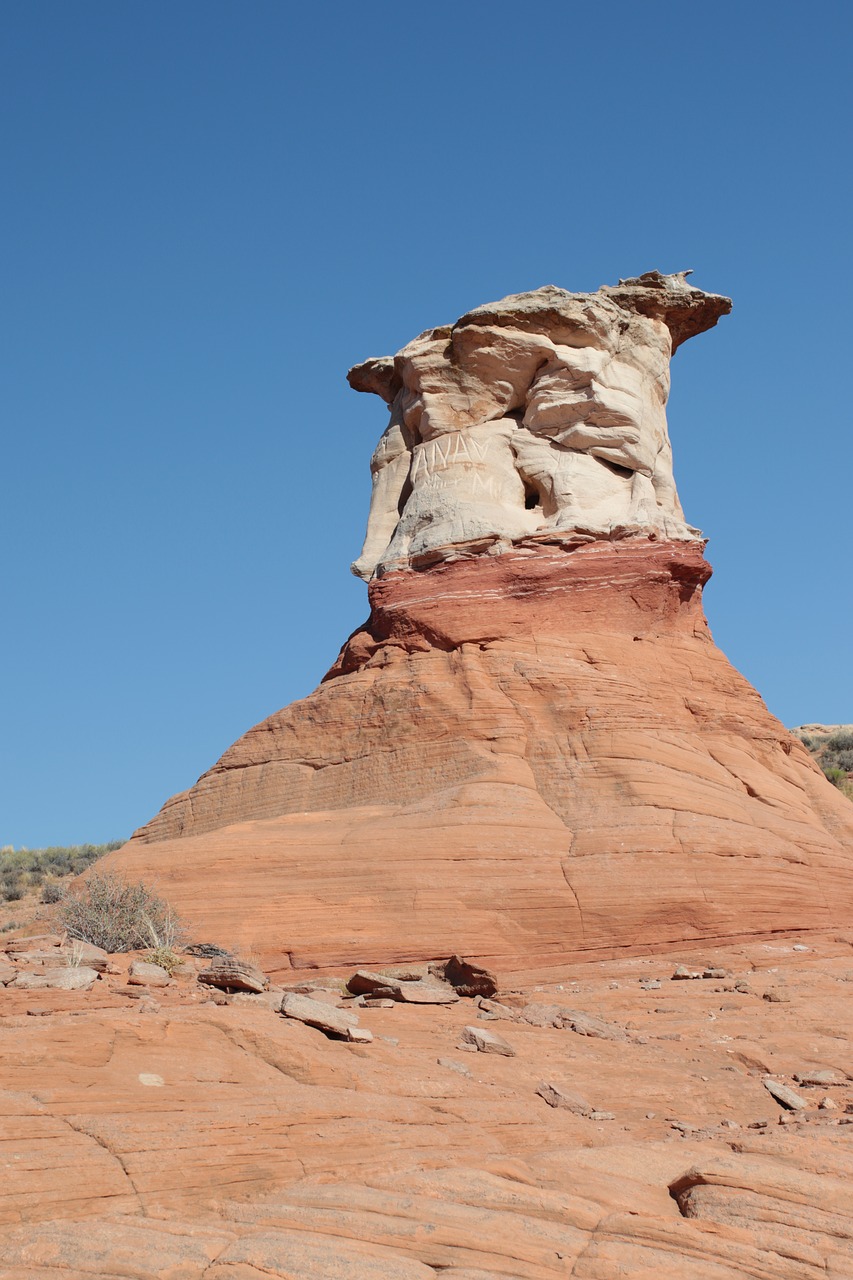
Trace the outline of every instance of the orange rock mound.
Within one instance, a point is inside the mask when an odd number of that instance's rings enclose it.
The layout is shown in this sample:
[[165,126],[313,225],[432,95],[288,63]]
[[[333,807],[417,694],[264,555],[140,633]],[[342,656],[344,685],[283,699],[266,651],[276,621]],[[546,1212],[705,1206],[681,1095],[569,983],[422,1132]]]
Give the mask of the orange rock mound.
[[702,611],[701,588],[710,573],[700,545],[633,536],[621,540],[540,544],[376,579],[370,583],[371,613],[317,691],[249,730],[191,790],[173,798],[106,866],[155,881],[202,938],[251,947],[271,972],[426,959],[460,952],[509,973],[694,940],[722,940],[783,930],[821,930],[848,919],[853,900],[853,811],[715,646]]

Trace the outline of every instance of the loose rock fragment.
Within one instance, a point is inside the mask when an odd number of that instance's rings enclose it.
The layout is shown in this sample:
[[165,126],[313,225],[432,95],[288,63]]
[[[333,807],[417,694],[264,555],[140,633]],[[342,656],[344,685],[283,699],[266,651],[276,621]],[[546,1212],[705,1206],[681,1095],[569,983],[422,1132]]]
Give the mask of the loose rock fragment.
[[581,1035],[608,1040],[621,1041],[629,1041],[629,1036],[623,1028],[599,1018],[574,1010],[562,1010],[561,1025]]
[[470,997],[475,996],[492,997],[498,992],[498,984],[495,975],[488,970],[454,955],[445,964],[441,976],[462,996]]
[[348,981],[346,985],[348,991],[356,995],[367,995],[384,999],[389,998],[400,1002],[426,1004],[446,1004],[458,1002],[459,997],[455,990],[451,987],[436,981],[425,981],[419,977],[415,979],[401,979],[388,975],[359,969]]
[[689,970],[686,966],[679,964],[674,971],[670,980],[692,980],[701,978],[702,974],[698,972]]
[[784,1107],[788,1110],[797,1111],[806,1109],[808,1105],[806,1101],[792,1089],[784,1084],[771,1078],[764,1078],[763,1083],[768,1092]]
[[566,1109],[578,1115],[591,1116],[594,1110],[585,1099],[561,1086],[546,1082],[542,1082],[536,1087],[536,1092],[550,1107]]
[[171,979],[167,970],[157,964],[141,961],[136,961],[131,964],[128,974],[128,984],[155,987],[165,987],[170,983]]
[[295,1019],[325,1032],[347,1038],[349,1030],[358,1027],[359,1020],[357,1016],[348,1010],[336,1008],[325,1003],[294,993],[285,993],[281,998],[280,1010],[286,1017]]
[[198,974],[198,982],[227,991],[239,991],[262,992],[269,984],[269,979],[259,970],[247,962],[231,957],[222,957],[212,961],[208,967]]
[[831,1069],[820,1070],[794,1074],[794,1080],[803,1085],[824,1087],[845,1085],[847,1081],[845,1076],[841,1072]]
[[466,1026],[462,1033],[462,1042],[459,1047],[470,1045],[478,1052],[498,1054],[505,1056],[515,1056],[516,1051],[508,1042],[496,1033],[480,1027]]
[[39,973],[19,972],[14,983],[9,985],[17,989],[33,990],[40,989],[53,989],[70,991],[77,990],[88,990],[98,977],[97,970],[84,966],[71,966],[63,968],[46,969]]
[[561,1006],[532,1003],[524,1006],[521,1012],[521,1018],[531,1025],[541,1027],[558,1027],[562,1025],[562,1012]]
[[373,1042],[373,1034],[369,1029],[356,1026],[351,1026],[347,1028],[346,1035],[347,1040],[354,1043],[366,1044]]
[[470,1069],[463,1064],[456,1062],[452,1059],[439,1057],[437,1060],[437,1064],[456,1073],[468,1078],[472,1077]]

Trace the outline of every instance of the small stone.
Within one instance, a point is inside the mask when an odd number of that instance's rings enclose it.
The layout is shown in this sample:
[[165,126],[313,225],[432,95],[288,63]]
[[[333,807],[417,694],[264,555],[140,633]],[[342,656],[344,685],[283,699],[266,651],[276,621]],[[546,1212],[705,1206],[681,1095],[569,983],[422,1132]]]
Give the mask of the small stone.
[[763,1000],[770,1002],[790,1002],[790,996],[786,993],[784,993],[777,989],[769,989],[763,993]]
[[165,987],[170,983],[171,979],[167,970],[156,964],[143,961],[136,961],[131,964],[128,974],[128,984],[134,986]]
[[644,979],[640,979],[640,985],[642,989],[647,991],[656,990],[661,988],[661,984],[660,980],[656,979],[642,978]]
[[376,998],[360,997],[359,1002],[365,1008],[381,1008],[385,1009],[394,1008],[396,1002],[390,998]]
[[697,972],[689,970],[686,966],[680,964],[676,966],[670,980],[691,980],[700,978],[701,974]]
[[499,989],[496,976],[488,970],[454,955],[445,964],[442,976],[461,996],[483,996],[489,998],[495,995]]
[[497,1018],[502,1018],[506,1020],[517,1021],[519,1016],[517,1011],[499,1002],[489,999],[483,997],[479,997],[476,1002],[481,1010]]
[[470,1044],[479,1052],[497,1054],[504,1056],[515,1056],[516,1051],[509,1043],[496,1033],[476,1026],[466,1026],[462,1033],[462,1044]]
[[346,1039],[351,1042],[361,1044],[373,1043],[373,1034],[369,1029],[356,1026],[349,1026],[346,1032]]
[[629,1037],[625,1029],[599,1018],[574,1010],[562,1009],[560,1013],[560,1024],[578,1034],[594,1038],[617,1041],[627,1041]]
[[198,973],[198,982],[227,991],[239,990],[261,992],[270,984],[265,974],[249,963],[232,957],[222,957],[211,961],[207,968]]
[[390,975],[363,970],[355,972],[346,984],[347,990],[353,994],[393,1000],[408,1003],[431,1004],[445,1004],[454,1003],[459,1000],[459,995],[452,987],[437,981],[427,981],[419,977],[402,979]]
[[438,1065],[444,1068],[452,1071],[465,1077],[470,1078],[472,1074],[469,1068],[462,1064],[448,1058],[440,1058],[437,1059]]
[[652,1120],[656,1118],[656,1113],[652,1112],[649,1112],[644,1115],[647,1120]]
[[824,1087],[847,1084],[846,1077],[840,1072],[830,1069],[820,1070],[794,1074],[794,1080],[803,1085]]
[[546,1082],[540,1082],[535,1091],[550,1107],[566,1109],[575,1114],[589,1116],[593,1113],[593,1109],[585,1099],[561,1086]]
[[723,968],[717,967],[709,967],[703,970],[702,977],[704,979],[724,979],[729,976],[728,971]]
[[406,1003],[442,1005],[458,1002],[460,998],[459,994],[451,987],[443,986],[436,982],[416,981],[401,982],[396,999]]
[[592,1111],[588,1118],[593,1121],[611,1121],[616,1119],[615,1113],[607,1111]]
[[752,990],[747,982],[739,979],[734,985],[734,990],[743,994],[751,994]]
[[33,990],[38,989],[52,989],[70,991],[82,991],[90,989],[98,976],[97,970],[86,966],[69,966],[62,968],[46,969],[38,974],[19,972],[14,983],[9,985],[17,989]]
[[808,1105],[804,1099],[791,1088],[780,1082],[768,1077],[763,1080],[764,1087],[780,1104],[788,1110],[797,1111],[806,1109]]
[[755,1130],[762,1130],[767,1128],[770,1123],[766,1120],[757,1120],[749,1123],[748,1128]]
[[797,952],[806,952],[810,950],[808,946],[801,944],[794,944],[793,950]]
[[521,1012],[521,1018],[531,1025],[539,1027],[561,1027],[562,1009],[556,1005],[547,1005],[532,1003],[524,1006]]
[[828,1095],[826,1095],[822,1098],[821,1098],[818,1105],[821,1110],[834,1110],[838,1109],[838,1104]]
[[339,1009],[325,1003],[294,993],[286,993],[281,997],[280,1010],[285,1017],[292,1018],[325,1032],[346,1038],[349,1030],[358,1026],[358,1016],[347,1010]]

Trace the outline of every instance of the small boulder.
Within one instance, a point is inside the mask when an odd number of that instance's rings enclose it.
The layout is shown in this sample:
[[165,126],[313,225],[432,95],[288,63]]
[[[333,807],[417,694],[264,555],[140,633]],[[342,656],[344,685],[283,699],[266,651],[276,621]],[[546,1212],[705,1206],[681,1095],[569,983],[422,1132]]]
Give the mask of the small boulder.
[[283,1015],[318,1029],[326,1033],[347,1038],[349,1030],[358,1027],[359,1021],[358,1016],[346,1009],[341,1009],[296,993],[286,993],[281,997],[280,1010]]
[[587,1101],[580,1096],[560,1086],[547,1082],[541,1082],[537,1087],[536,1092],[550,1107],[566,1109],[578,1115],[588,1116],[592,1114],[593,1109]]
[[556,1028],[562,1026],[562,1009],[556,1005],[546,1005],[534,1003],[523,1006],[521,1013],[521,1018],[530,1025],[541,1027],[552,1027]]
[[764,1086],[777,1102],[787,1110],[796,1111],[807,1109],[808,1104],[801,1096],[788,1086],[772,1078],[765,1078],[763,1082]]
[[72,956],[75,964],[81,964],[103,973],[107,971],[109,966],[109,952],[91,943],[78,940],[73,940],[65,949],[65,954]]
[[17,989],[33,990],[38,989],[52,989],[69,991],[89,989],[98,977],[97,970],[84,966],[69,966],[64,968],[46,969],[39,973],[19,972],[13,986]]
[[346,1033],[346,1038],[349,1042],[363,1044],[373,1043],[373,1034],[369,1029],[356,1026],[357,1027],[348,1027]]
[[495,975],[485,968],[474,964],[454,955],[447,961],[439,975],[455,989],[459,995],[468,997],[479,996],[489,998],[497,994],[498,984]]
[[128,984],[134,986],[159,987],[165,987],[172,981],[166,969],[154,963],[142,961],[134,961],[131,965],[128,972]]
[[703,975],[698,972],[689,970],[686,966],[679,964],[676,967],[670,979],[675,981],[700,979]]
[[480,1027],[466,1026],[462,1033],[462,1041],[459,1047],[470,1045],[478,1052],[497,1054],[504,1056],[515,1056],[516,1051],[509,1043],[496,1033]]
[[346,988],[352,995],[368,995],[383,998],[396,998],[402,984],[400,980],[387,975],[365,970],[357,970],[346,983]]
[[476,1002],[479,1008],[484,1012],[495,1018],[514,1021],[518,1021],[519,1015],[517,1011],[499,1002],[483,997],[479,997]]
[[803,1085],[823,1087],[845,1085],[847,1081],[846,1076],[840,1072],[832,1069],[823,1069],[794,1074],[794,1080]]
[[393,1000],[401,1002],[425,1004],[447,1004],[457,1002],[459,997],[453,988],[437,981],[426,981],[419,977],[404,979],[380,973],[363,970],[359,970],[346,982],[347,990],[354,995]]
[[401,982],[399,986],[399,992],[395,999],[407,1003],[442,1005],[458,1002],[460,995],[452,988],[435,982],[419,981]]
[[442,1067],[470,1079],[472,1073],[468,1067],[461,1063],[456,1062],[452,1059],[441,1057],[437,1059],[437,1064]]
[[211,961],[210,965],[198,974],[198,981],[205,985],[212,986],[225,991],[239,991],[262,992],[269,984],[269,979],[258,969],[249,963],[233,957],[221,957]]
[[561,1025],[580,1035],[614,1041],[625,1041],[630,1040],[627,1031],[623,1028],[599,1018],[574,1010],[562,1010]]

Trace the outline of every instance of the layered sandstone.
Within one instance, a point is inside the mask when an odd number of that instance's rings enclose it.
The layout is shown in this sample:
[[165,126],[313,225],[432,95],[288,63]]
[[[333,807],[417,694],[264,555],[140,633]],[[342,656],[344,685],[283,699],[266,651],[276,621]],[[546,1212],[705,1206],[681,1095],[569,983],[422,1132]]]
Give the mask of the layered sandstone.
[[358,570],[369,575],[370,618],[350,639],[318,690],[248,731],[191,790],[173,798],[108,864],[157,881],[199,935],[250,944],[273,971],[467,955],[509,970],[547,968],[573,957],[786,930],[818,930],[846,920],[853,905],[853,811],[712,642],[702,609],[701,589],[710,573],[700,533],[686,523],[675,490],[665,412],[671,351],[727,313],[729,300],[691,287],[684,277],[652,273],[588,295],[547,288],[492,303],[415,340],[394,358],[367,361],[349,374],[354,387],[381,394],[392,416],[373,461],[374,487],[367,539]]
[[177,796],[110,861],[129,874],[153,877],[206,938],[250,942],[273,968],[369,963],[464,953],[513,969],[693,938],[723,938],[782,929],[816,929],[850,918],[853,811],[712,642],[701,607],[701,585],[709,573],[700,544],[637,539],[515,552],[372,580],[370,621],[351,638],[320,689],[253,728],[187,793]]

